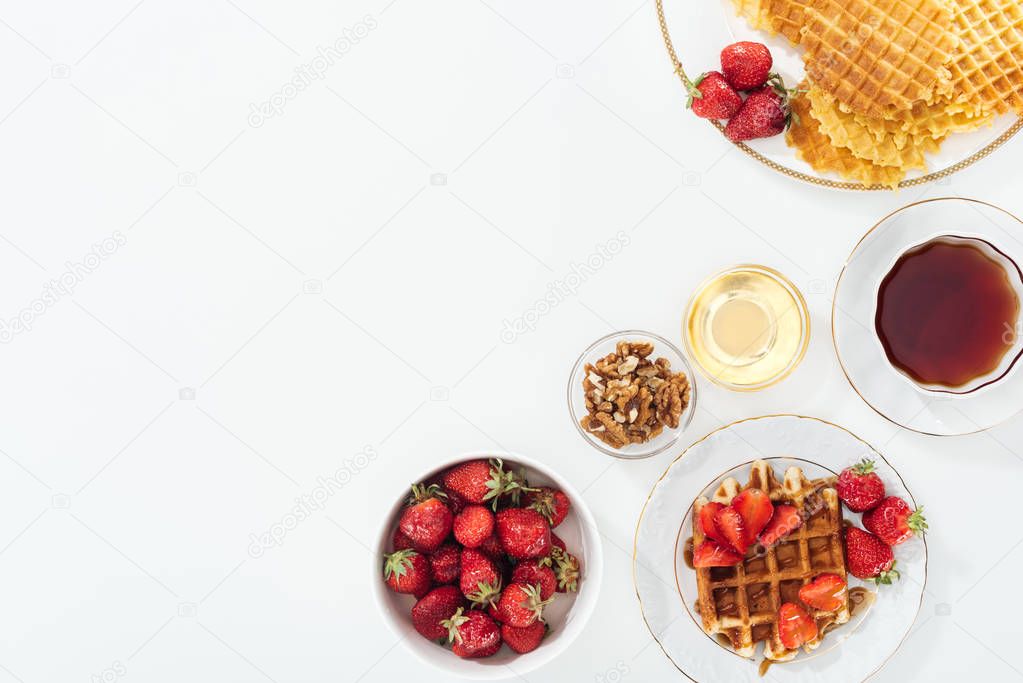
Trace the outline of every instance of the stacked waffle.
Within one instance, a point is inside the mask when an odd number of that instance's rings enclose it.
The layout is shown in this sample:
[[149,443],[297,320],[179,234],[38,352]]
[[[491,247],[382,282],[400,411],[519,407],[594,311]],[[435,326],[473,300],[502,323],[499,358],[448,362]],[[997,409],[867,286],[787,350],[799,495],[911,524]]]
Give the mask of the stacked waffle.
[[834,172],[863,184],[897,186],[910,169],[926,170],[926,154],[936,152],[949,134],[975,130],[1010,110],[1023,115],[1023,10],[1018,0],[733,0],[737,9],[755,28],[781,34],[803,49],[806,78],[792,106],[797,116],[786,138],[801,158],[820,172]]
[[[805,519],[804,524],[779,542],[760,551],[751,549],[740,564],[722,567],[697,567],[698,607],[705,632],[726,639],[738,655],[753,657],[758,642],[764,642],[764,656],[771,661],[788,661],[798,653],[783,646],[779,628],[779,610],[782,604],[798,602],[799,589],[824,572],[846,578],[842,539],[842,519],[841,506],[832,480],[808,481],[799,467],[789,467],[782,483],[777,480],[772,468],[765,460],[752,462],[749,482],[743,489],[758,489],[766,493],[773,503],[783,503],[796,507]],[[701,509],[710,502],[730,504],[740,491],[740,484],[730,477],[721,484],[710,501],[703,496],[694,503],[694,545],[698,546],[706,539],[698,519]],[[806,651],[817,648],[829,627],[847,622],[851,616],[847,599],[840,608],[832,611],[814,610],[811,616],[816,623],[818,636],[803,644]]]

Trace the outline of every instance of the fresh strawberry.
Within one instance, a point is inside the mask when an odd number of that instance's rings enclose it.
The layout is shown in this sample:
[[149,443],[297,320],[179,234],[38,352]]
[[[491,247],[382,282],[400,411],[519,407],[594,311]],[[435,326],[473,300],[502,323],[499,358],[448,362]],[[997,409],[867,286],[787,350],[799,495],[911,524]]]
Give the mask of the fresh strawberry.
[[703,542],[694,550],[693,559],[693,563],[694,567],[717,567],[732,566],[738,564],[743,561],[743,556],[730,547],[719,544],[715,541],[709,540]]
[[487,507],[480,505],[468,505],[454,518],[453,529],[455,539],[465,547],[470,548],[475,548],[481,545],[487,538],[493,534],[495,522],[494,515]]
[[787,128],[791,120],[791,109],[788,102],[789,94],[779,82],[775,81],[750,93],[741,108],[725,127],[725,135],[731,140],[735,142],[778,135]]
[[502,641],[499,625],[489,616],[480,610],[471,610],[466,613],[460,607],[451,618],[443,621],[442,625],[447,629],[449,642],[453,643],[452,652],[462,658],[482,658],[491,656],[500,650]]
[[732,506],[727,506],[720,509],[715,515],[715,525],[724,541],[733,548],[741,555],[745,555],[748,545],[746,541],[746,534],[741,514]]
[[418,633],[431,640],[436,640],[446,637],[448,633],[448,629],[442,625],[442,622],[451,618],[459,608],[464,606],[465,602],[464,598],[460,591],[454,586],[442,586],[432,590],[414,605],[411,612],[413,626]]
[[535,650],[541,643],[548,631],[547,625],[539,620],[526,627],[520,628],[502,624],[501,631],[502,639],[515,653],[524,654]]
[[557,547],[564,551],[567,551],[567,547],[563,540],[552,531],[551,536],[552,547]]
[[536,584],[540,586],[542,599],[547,600],[556,592],[558,581],[554,570],[543,560],[533,562],[521,562],[515,567],[511,575],[511,582],[518,583]]
[[446,543],[429,556],[433,583],[439,585],[455,583],[459,579],[461,572],[460,561],[461,551],[454,543]]
[[549,524],[540,513],[535,510],[524,508],[508,508],[497,513],[497,535],[505,552],[514,559],[525,559],[542,557],[550,554],[551,544],[551,533]]
[[556,527],[564,521],[571,507],[570,499],[562,491],[547,487],[540,487],[535,490],[527,492],[525,496],[525,506],[534,509],[546,518],[552,528]]
[[400,528],[396,528],[392,538],[392,551],[405,550],[413,547],[413,544],[410,538],[403,533]]
[[723,504],[715,502],[708,502],[700,509],[699,516],[700,523],[703,534],[709,539],[719,542],[726,542],[718,531],[715,522],[715,517],[718,511],[725,507]]
[[553,569],[558,581],[557,592],[563,593],[570,592],[577,592],[578,588],[578,582],[581,573],[580,564],[577,558],[562,548],[555,546],[551,551],[550,557],[553,562]]
[[742,105],[742,98],[720,72],[712,71],[703,74],[687,85],[688,95],[687,106],[699,117],[709,119],[729,119],[736,114]]
[[895,567],[894,555],[890,546],[873,534],[854,527],[848,527],[845,532],[845,545],[847,564],[850,573],[861,579],[872,579],[879,584],[891,584],[893,579],[897,579],[899,574]]
[[802,515],[794,506],[781,504],[774,507],[773,515],[759,537],[760,543],[766,547],[770,547],[789,534],[801,527],[803,523]]
[[496,534],[497,533],[493,533],[476,548],[478,550],[492,559],[497,559],[504,556],[504,551]]
[[494,602],[500,593],[503,578],[493,560],[476,550],[467,548],[462,550],[461,559],[461,573],[459,585],[463,595],[477,605],[481,605]]
[[414,549],[420,552],[429,553],[439,547],[452,531],[453,515],[441,498],[445,494],[436,486],[412,485],[412,496],[399,521],[399,530],[411,540]]
[[816,622],[800,607],[793,603],[783,603],[779,611],[779,636],[784,647],[791,650],[798,648],[805,643],[816,639],[818,635],[818,628]]
[[838,478],[836,488],[839,497],[851,511],[862,512],[872,509],[885,497],[885,487],[879,476],[874,471],[874,461],[865,458],[860,462],[853,466],[843,469]]
[[746,41],[741,41],[725,47],[720,54],[723,77],[732,88],[741,91],[751,90],[763,86],[769,78],[773,64],[773,59],[770,51],[765,44]]
[[843,577],[832,573],[826,573],[818,576],[811,582],[801,587],[798,593],[800,600],[807,605],[816,609],[828,612],[836,611],[846,604],[847,598],[847,584]]
[[923,508],[914,511],[905,501],[897,497],[891,496],[885,498],[874,508],[863,514],[862,521],[865,528],[876,535],[883,541],[891,546],[897,545],[906,541],[916,533],[924,533],[928,526],[922,514]]
[[504,470],[503,462],[499,459],[474,460],[457,465],[443,475],[444,488],[453,492],[469,503],[480,504],[491,501],[495,510],[501,496],[525,487],[525,483],[520,474]]
[[384,557],[383,576],[389,588],[397,593],[424,595],[431,588],[431,567],[427,557],[411,549],[397,551]]
[[512,583],[502,593],[497,608],[503,624],[523,629],[538,620],[542,620],[542,612],[544,607],[552,601],[549,597],[546,601],[542,598],[540,584]]
[[774,510],[773,506],[768,495],[759,489],[752,488],[741,491],[733,500],[731,506],[737,510],[742,520],[744,540],[746,546],[752,545],[773,516]]

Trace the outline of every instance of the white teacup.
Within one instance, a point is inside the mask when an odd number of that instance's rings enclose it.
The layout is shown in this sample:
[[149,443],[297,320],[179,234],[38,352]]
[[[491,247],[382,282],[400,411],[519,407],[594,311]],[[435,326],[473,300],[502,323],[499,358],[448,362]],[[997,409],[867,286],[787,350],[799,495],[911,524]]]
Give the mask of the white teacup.
[[[1007,348],[998,366],[993,370],[977,377],[963,385],[953,387],[949,385],[921,383],[893,363],[892,367],[906,380],[923,393],[952,397],[970,394],[998,382],[1010,372],[1023,353],[1023,330],[1019,329],[1023,321],[1020,320],[1018,311],[1016,320],[1011,324],[1006,320],[1003,338]],[[907,253],[928,244],[939,242],[951,244],[966,244],[978,250],[1003,268],[1016,295],[1018,302],[1023,302],[1023,273],[1018,265],[1001,251],[984,239],[967,235],[938,234],[925,240],[913,244],[900,253],[893,259],[885,273],[890,273],[900,259]],[[877,306],[881,285],[880,280],[875,287],[874,319],[876,319]],[[880,346],[881,342],[875,333],[875,339]]]

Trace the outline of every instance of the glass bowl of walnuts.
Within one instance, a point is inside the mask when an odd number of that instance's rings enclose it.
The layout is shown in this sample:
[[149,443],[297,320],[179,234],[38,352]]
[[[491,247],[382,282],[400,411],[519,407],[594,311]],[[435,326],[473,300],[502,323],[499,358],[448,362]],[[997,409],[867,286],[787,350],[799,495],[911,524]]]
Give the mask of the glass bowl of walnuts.
[[680,350],[663,337],[645,331],[627,330],[605,336],[588,347],[575,362],[569,381],[567,395],[571,418],[580,435],[599,451],[611,456],[626,459],[639,459],[653,456],[670,448],[692,421],[697,397],[694,373]]

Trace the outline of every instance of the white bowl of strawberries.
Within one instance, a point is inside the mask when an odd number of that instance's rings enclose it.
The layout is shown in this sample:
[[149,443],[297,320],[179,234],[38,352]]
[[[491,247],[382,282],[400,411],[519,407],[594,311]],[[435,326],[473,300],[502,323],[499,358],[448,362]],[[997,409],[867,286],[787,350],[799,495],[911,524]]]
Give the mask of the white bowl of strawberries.
[[603,562],[601,544],[595,521],[578,492],[565,480],[541,463],[520,455],[490,452],[465,455],[419,477],[396,503],[379,534],[371,582],[386,622],[417,656],[446,672],[469,679],[490,680],[522,675],[545,664],[567,648],[583,629],[594,609],[600,588]]

